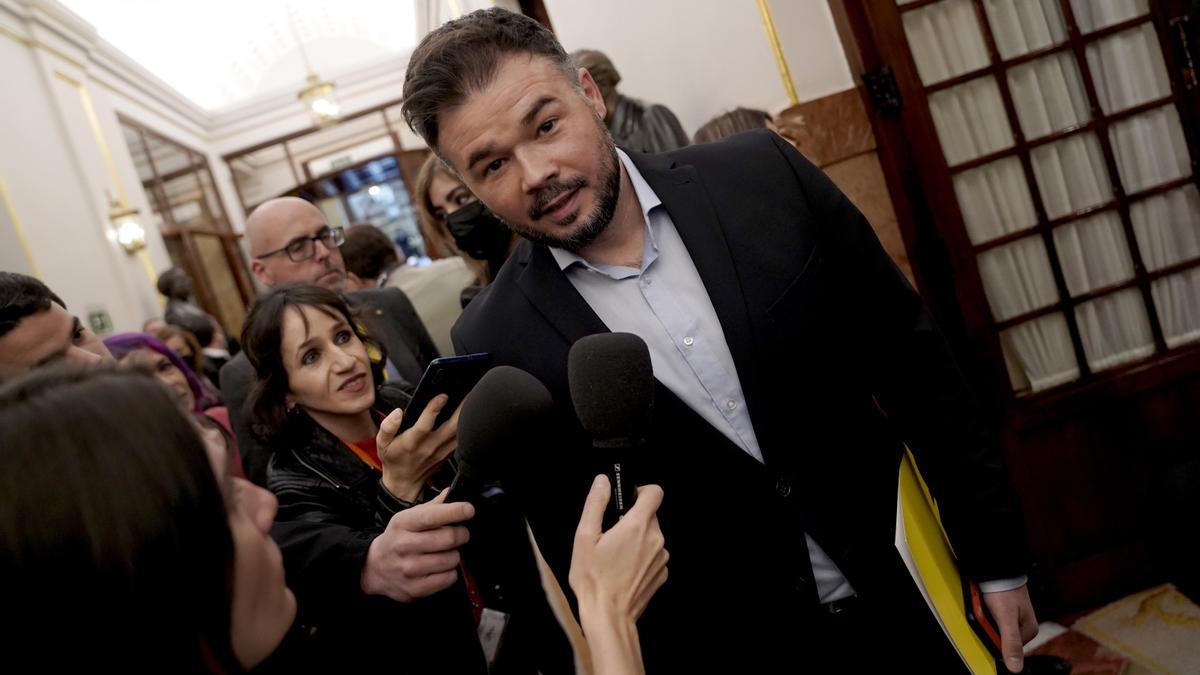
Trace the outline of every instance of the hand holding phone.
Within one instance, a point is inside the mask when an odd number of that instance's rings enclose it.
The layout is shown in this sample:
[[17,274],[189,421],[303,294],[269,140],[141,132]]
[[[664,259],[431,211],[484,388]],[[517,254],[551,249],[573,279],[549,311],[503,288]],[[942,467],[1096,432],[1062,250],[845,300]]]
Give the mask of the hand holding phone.
[[455,451],[457,444],[457,410],[450,418],[449,423],[435,429],[434,421],[445,409],[448,399],[445,394],[437,395],[425,408],[416,422],[403,432],[398,431],[402,421],[409,417],[401,409],[395,410],[381,422],[376,439],[376,444],[382,467],[384,485],[393,496],[408,502],[417,502],[424,486],[443,461]]

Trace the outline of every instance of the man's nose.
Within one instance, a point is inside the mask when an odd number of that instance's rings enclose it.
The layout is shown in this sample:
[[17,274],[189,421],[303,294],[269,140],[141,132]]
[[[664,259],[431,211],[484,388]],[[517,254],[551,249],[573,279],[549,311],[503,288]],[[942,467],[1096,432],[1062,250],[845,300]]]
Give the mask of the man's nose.
[[329,258],[332,253],[332,249],[326,245],[324,239],[318,239],[314,242],[315,248],[314,257],[319,261],[323,261],[328,258]]
[[74,364],[86,367],[91,367],[99,364],[103,360],[100,356],[92,352],[86,350],[78,346],[72,346],[67,351],[64,356],[66,360]]
[[514,161],[520,171],[523,189],[530,194],[542,189],[555,180],[559,174],[557,161],[551,154],[540,148],[530,147],[514,153]]

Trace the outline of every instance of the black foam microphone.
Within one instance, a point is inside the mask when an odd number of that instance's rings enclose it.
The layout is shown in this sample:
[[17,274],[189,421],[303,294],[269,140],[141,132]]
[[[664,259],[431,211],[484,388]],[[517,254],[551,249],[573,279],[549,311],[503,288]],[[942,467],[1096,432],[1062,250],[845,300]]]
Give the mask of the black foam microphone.
[[497,366],[487,372],[464,399],[458,420],[456,457],[458,470],[445,501],[470,501],[488,483],[499,479],[505,463],[512,463],[516,460],[510,448],[528,437],[530,428],[538,424],[552,409],[553,401],[549,392],[539,380],[525,371],[509,366]]
[[593,437],[593,446],[601,453],[613,487],[613,505],[618,516],[623,515],[632,505],[636,495],[636,488],[629,474],[627,464],[638,449],[643,446],[650,421],[655,384],[648,347],[642,339],[630,333],[604,333],[582,337],[571,348],[568,360],[568,380],[574,408],[583,427]]

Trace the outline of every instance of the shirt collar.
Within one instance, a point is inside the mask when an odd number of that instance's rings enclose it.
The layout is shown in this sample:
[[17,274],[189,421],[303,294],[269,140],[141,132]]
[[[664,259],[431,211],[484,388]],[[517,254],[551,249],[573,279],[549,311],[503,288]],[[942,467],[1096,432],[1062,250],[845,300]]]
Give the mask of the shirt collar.
[[[649,227],[651,210],[662,205],[661,200],[653,190],[629,157],[622,149],[616,147],[616,152],[629,177],[642,211],[647,234],[647,244],[656,246],[653,242],[653,235]],[[561,270],[565,270],[570,267],[577,264],[587,267],[591,267],[589,263],[577,254],[554,247],[548,248]]]

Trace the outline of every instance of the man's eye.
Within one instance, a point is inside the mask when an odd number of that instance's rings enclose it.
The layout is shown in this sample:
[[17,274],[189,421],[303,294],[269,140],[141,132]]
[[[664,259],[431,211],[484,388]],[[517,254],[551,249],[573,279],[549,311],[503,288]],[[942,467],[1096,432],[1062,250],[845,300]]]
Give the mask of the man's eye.
[[489,163],[485,169],[485,174],[493,173],[501,168],[503,164],[503,159],[497,159]]
[[557,120],[555,119],[549,119],[541,124],[539,127],[539,132],[543,133],[549,133],[555,127]]
[[83,341],[85,334],[85,329],[81,327],[76,327],[72,334],[72,338],[73,342],[77,344]]

